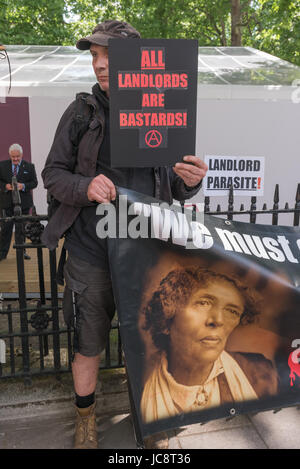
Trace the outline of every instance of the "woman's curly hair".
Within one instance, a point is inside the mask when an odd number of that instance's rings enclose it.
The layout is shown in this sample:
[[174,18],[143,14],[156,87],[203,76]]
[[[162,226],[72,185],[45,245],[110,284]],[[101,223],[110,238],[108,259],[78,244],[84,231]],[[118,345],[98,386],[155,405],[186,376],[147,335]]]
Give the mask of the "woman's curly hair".
[[160,283],[159,287],[154,293],[144,309],[145,321],[144,329],[150,331],[154,345],[160,350],[168,351],[169,337],[168,333],[174,318],[187,304],[193,293],[200,287],[204,287],[213,281],[218,280],[225,281],[233,285],[242,295],[245,301],[245,307],[242,315],[240,319],[240,323],[245,324],[251,323],[260,312],[258,294],[252,289],[243,284],[239,279],[207,269],[201,268],[190,268],[186,269],[177,269],[170,272],[164,277]]

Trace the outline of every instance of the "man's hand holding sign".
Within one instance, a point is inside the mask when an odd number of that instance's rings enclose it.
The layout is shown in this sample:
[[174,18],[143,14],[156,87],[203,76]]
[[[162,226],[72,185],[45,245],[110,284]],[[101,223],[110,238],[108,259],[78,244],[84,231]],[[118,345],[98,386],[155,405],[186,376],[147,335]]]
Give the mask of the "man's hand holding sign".
[[198,185],[205,176],[208,169],[208,166],[198,156],[187,155],[183,157],[184,162],[177,163],[173,169],[176,174],[183,179],[186,186],[190,187],[194,187]]

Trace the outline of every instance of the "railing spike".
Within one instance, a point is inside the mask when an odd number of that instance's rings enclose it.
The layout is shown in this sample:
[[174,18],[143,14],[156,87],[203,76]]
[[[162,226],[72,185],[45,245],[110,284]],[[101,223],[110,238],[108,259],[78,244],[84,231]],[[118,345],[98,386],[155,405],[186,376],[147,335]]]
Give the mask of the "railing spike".
[[279,200],[279,184],[276,184],[275,189],[274,196],[274,200],[273,198],[274,203],[278,204]]
[[296,194],[296,202],[300,202],[300,183],[298,183]]
[[279,184],[276,184],[275,188],[274,197],[273,209],[274,211],[272,218],[272,225],[278,225],[278,211],[279,205],[278,207],[279,199]]
[[233,217],[232,213],[234,209],[234,204],[233,206],[234,200],[234,198],[233,185],[231,185],[229,190],[228,203],[228,210],[227,219],[232,221]]
[[298,183],[296,195],[295,209],[294,214],[294,223],[293,221],[294,226],[299,226],[300,220],[300,183]]
[[233,185],[231,185],[229,189],[229,193],[228,200],[229,204],[233,204],[234,200],[234,198]]
[[209,196],[205,196],[204,201],[204,212],[206,213],[210,211],[210,198]]
[[256,210],[256,200],[257,200],[256,196],[252,197],[251,198],[251,203],[250,210]]
[[256,223],[256,200],[257,200],[256,196],[252,196],[251,198],[250,213],[250,223]]

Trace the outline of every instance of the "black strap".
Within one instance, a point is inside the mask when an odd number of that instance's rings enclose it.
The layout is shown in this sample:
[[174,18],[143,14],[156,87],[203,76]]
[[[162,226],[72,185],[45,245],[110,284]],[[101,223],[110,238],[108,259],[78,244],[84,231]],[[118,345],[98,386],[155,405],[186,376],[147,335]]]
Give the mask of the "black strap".
[[[83,136],[86,132],[88,130],[92,115],[93,108],[85,102],[87,98],[91,94],[82,92],[76,95],[76,102],[75,115],[70,130],[70,138],[73,147],[72,154],[72,170],[74,171],[76,164],[79,144]],[[56,278],[58,284],[64,286],[64,275],[63,270],[66,259],[66,250],[63,245],[59,261]],[[48,191],[47,195],[48,209],[48,217],[51,218],[61,203],[57,201]]]
[[64,266],[66,259],[66,250],[64,246],[64,244],[61,251],[61,252],[57,270],[56,279],[56,280],[58,284],[63,286],[64,284]]
[[73,170],[76,163],[77,155],[79,144],[83,136],[88,129],[92,117],[93,107],[87,103],[87,97],[91,95],[88,93],[78,93],[76,96],[76,101],[75,114],[70,130],[70,139],[72,143],[73,147],[73,156],[75,156],[75,160],[73,166]]

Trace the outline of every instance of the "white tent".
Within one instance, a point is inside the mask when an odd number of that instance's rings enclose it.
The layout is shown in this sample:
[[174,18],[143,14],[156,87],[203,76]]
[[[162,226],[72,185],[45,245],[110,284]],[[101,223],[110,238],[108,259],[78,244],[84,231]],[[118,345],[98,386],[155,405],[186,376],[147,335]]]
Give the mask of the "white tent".
[[[264,192],[261,200],[271,205],[275,183],[280,183],[280,199],[288,202],[293,206],[297,183],[300,182],[298,155],[300,147],[300,134],[299,130],[300,114],[300,68],[263,52],[247,47],[200,47],[198,59],[197,145],[196,154],[202,158],[206,155],[212,155],[240,157],[261,157],[264,161]],[[29,97],[30,130],[32,162],[35,164],[39,179],[38,189],[34,191],[34,200],[38,213],[47,213],[46,197],[40,174],[50,147],[58,121],[64,110],[78,91],[89,91],[95,82],[89,51],[79,51],[75,47],[43,46],[8,46],[7,51],[10,59],[12,87],[8,95],[9,71],[6,60],[0,60],[0,100],[5,100],[5,96],[14,97]],[[203,201],[202,193],[192,201]],[[243,202],[243,198],[238,194],[238,202]],[[221,198],[216,196],[215,201],[219,203]]]

